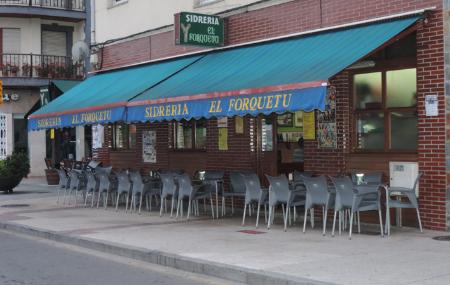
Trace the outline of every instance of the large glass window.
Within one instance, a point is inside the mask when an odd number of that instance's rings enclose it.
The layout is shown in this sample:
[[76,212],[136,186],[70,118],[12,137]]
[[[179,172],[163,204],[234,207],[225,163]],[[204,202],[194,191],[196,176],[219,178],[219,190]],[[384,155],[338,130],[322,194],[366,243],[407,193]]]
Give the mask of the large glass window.
[[413,151],[417,149],[417,126],[416,93],[417,88],[416,71],[415,67],[410,69],[392,70],[359,74],[355,74],[353,78],[353,82],[356,137],[355,147],[359,150],[378,151]]
[[200,120],[196,121],[192,120],[190,121],[182,121],[174,123],[174,145],[175,149],[185,150],[194,149],[199,149],[201,150],[206,149],[206,135],[207,131],[206,124],[206,120]]

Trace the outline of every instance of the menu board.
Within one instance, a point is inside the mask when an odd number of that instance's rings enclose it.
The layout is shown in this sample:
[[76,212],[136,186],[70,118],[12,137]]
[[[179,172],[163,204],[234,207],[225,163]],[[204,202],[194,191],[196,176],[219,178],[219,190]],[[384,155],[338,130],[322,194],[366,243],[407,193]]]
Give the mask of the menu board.
[[218,142],[218,146],[219,150],[228,150],[228,128],[219,128]]
[[157,155],[156,148],[156,131],[146,130],[145,129],[142,133],[142,137],[143,157],[143,162],[148,163],[155,163],[157,162],[156,153]]
[[317,133],[318,146],[322,148],[337,148],[337,140],[336,117],[336,91],[335,87],[331,86],[328,89],[325,108],[324,112],[318,112],[317,121],[318,122]]
[[92,128],[92,147],[93,149],[97,149],[102,148],[104,140],[104,126],[102,125],[93,125]]

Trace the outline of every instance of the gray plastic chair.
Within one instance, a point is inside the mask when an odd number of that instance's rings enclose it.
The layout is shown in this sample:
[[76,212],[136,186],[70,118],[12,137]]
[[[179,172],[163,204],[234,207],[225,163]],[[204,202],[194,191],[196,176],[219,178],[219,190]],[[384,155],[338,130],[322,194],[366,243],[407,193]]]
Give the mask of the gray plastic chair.
[[[141,213],[142,202],[144,197],[150,197],[150,208],[151,206],[151,202],[153,197],[160,196],[161,192],[160,188],[153,182],[145,182],[142,177],[139,171],[131,171],[130,174],[130,178],[132,185],[131,211],[136,210],[136,202],[139,196],[139,208],[138,212]],[[147,204],[148,207],[148,201]]]
[[265,205],[264,206],[265,221],[267,222],[267,210],[266,210],[268,202],[267,197],[268,191],[267,193],[266,189],[261,188],[260,182],[259,178],[257,174],[253,173],[254,174],[241,174],[242,181],[244,182],[245,192],[244,212],[243,213],[242,226],[246,225],[245,224],[246,213],[247,205],[249,209],[249,213],[251,216],[251,202],[257,202],[256,226],[257,229],[258,225],[261,205]]
[[[322,234],[325,235],[326,229],[327,215],[328,209],[332,208],[334,205],[333,197],[334,199],[334,193],[329,192],[328,184],[327,180],[325,176],[321,176],[317,177],[303,177],[303,182],[306,188],[306,194],[305,211],[304,218],[303,231],[305,234],[306,228],[306,223],[308,214],[308,210],[311,210],[311,214],[313,211],[316,206],[322,206],[323,216],[323,229]],[[311,219],[312,226],[314,226],[313,215],[312,213],[312,221]]]
[[172,173],[168,173],[164,174],[163,173],[159,173],[159,175],[161,179],[162,186],[161,193],[160,216],[162,216],[163,211],[163,207],[166,213],[167,212],[166,199],[170,196],[172,201],[171,204],[171,212],[170,217],[172,217],[173,213],[174,204],[177,194],[177,187],[175,183],[174,176]]
[[[117,178],[118,182],[116,196],[117,194],[116,201],[116,208],[115,206],[116,211],[118,210],[118,206],[120,197],[124,195],[125,195],[126,199],[125,206],[125,212],[129,211],[128,210],[128,203],[132,185],[128,174],[127,171],[123,171],[117,174]],[[132,207],[130,204],[130,208]]]
[[[234,198],[236,197],[240,197],[244,198],[246,195],[246,187],[244,179],[242,175],[243,175],[247,174],[243,172],[230,172],[229,176],[230,184],[229,191],[225,192],[224,190],[222,193],[222,215],[223,217],[226,213],[226,207],[225,209],[226,198],[231,198],[231,209],[233,215],[234,213]],[[251,173],[246,173],[249,174]]]
[[[200,191],[200,189],[204,189],[204,185],[197,185],[193,186],[189,175],[185,173],[177,176],[178,186],[178,194],[177,211],[176,215],[177,219],[180,213],[183,218],[183,201],[186,197],[188,200],[188,206],[187,219],[189,220],[192,207],[195,204],[192,202],[196,202],[200,199],[210,198],[212,218],[214,218],[214,209],[212,199],[212,191]],[[199,214],[198,207],[198,203],[195,203],[196,207],[194,212],[197,216]]]
[[[390,225],[391,227],[390,218],[390,208],[405,209],[409,208],[417,210],[416,211],[420,231],[423,232],[420,215],[418,202],[416,194],[416,190],[419,181],[423,175],[421,171],[416,178],[414,184],[412,188],[394,187],[383,186],[385,190],[386,194],[386,219],[385,230],[387,235],[390,236]],[[408,201],[403,202],[400,198],[408,198]],[[398,199],[390,199],[395,196]]]
[[97,208],[99,208],[100,198],[102,196],[103,206],[105,209],[107,208],[108,200],[110,192],[114,191],[114,186],[115,186],[111,176],[109,173],[111,173],[109,169],[109,171],[105,171],[103,170],[97,171],[98,168],[96,168],[96,175],[98,179],[99,183],[98,197],[97,200]]
[[68,193],[69,199],[69,206],[70,204],[70,197],[72,192],[74,192],[75,203],[75,207],[77,205],[78,195],[78,193],[85,190],[83,183],[83,179],[82,174],[79,170],[72,169],[69,173],[70,180],[69,187],[69,195]]
[[[351,239],[353,224],[353,220],[354,214],[359,212],[377,210],[379,215],[380,231],[382,237],[384,237],[381,210],[379,189],[382,185],[369,184],[363,185],[354,185],[348,177],[342,177],[338,178],[332,178],[332,181],[336,189],[336,205],[333,226],[333,233],[334,229],[336,215],[336,211],[346,209],[350,209],[351,212],[350,217],[349,239]],[[365,197],[372,197],[377,196],[377,200],[367,199]],[[358,232],[360,232],[360,224],[358,221]]]
[[67,191],[70,186],[70,180],[65,171],[66,170],[60,169],[56,169],[57,173],[58,171],[59,179],[59,186],[57,192],[57,204],[59,204],[60,194],[61,191],[64,191],[64,203],[62,204],[65,204],[66,194]]
[[297,199],[302,197],[297,195],[300,194],[299,191],[291,191],[289,187],[289,182],[286,176],[282,175],[274,177],[267,175],[266,176],[270,184],[269,189],[269,203],[268,201],[269,209],[269,217],[267,223],[267,228],[270,229],[270,225],[273,224],[274,215],[275,207],[276,206],[281,204],[283,212],[284,227],[284,231],[288,230],[287,229],[287,222],[290,209],[294,204]]
[[[341,230],[343,223],[345,228],[346,219],[346,215],[347,215],[346,211],[350,211],[353,204],[354,190],[355,185],[351,179],[347,176],[343,176],[341,177],[330,177],[330,181],[331,180],[336,192],[334,217],[333,218],[332,236],[334,236],[335,232],[336,214],[339,213],[339,235],[341,235]],[[360,232],[360,222],[358,218],[358,229]]]
[[207,170],[209,171],[205,171],[203,183],[204,188],[203,188],[205,192],[210,192],[215,193],[216,203],[216,217],[218,217],[219,213],[219,192],[224,192],[223,189],[223,184],[224,172],[222,171],[215,171]]
[[91,207],[93,207],[94,203],[94,197],[97,192],[98,192],[99,186],[99,182],[95,175],[95,173],[91,172],[86,172],[86,178],[87,182],[86,184],[85,203],[84,205],[86,208],[88,196],[89,193],[91,196]]

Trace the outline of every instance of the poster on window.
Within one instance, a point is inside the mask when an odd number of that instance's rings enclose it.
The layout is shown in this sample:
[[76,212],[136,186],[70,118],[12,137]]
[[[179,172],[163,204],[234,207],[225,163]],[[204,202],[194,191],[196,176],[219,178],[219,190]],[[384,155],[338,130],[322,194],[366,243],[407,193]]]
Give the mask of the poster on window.
[[92,147],[93,149],[97,149],[102,148],[104,140],[104,126],[100,125],[93,125],[92,128]]
[[327,93],[325,109],[324,112],[317,112],[317,132],[318,148],[337,148],[337,141],[336,118],[336,90],[334,86],[330,86]]
[[146,130],[145,129],[142,133],[142,137],[143,155],[143,162],[148,163],[155,163],[157,162],[156,155],[156,131]]

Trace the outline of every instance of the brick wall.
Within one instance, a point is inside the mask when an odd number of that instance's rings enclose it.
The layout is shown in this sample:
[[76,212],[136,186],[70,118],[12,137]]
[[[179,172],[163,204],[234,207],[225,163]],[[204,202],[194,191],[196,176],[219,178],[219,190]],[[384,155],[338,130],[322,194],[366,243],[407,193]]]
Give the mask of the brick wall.
[[[435,6],[438,9],[428,14],[428,22],[417,30],[417,92],[419,121],[418,125],[419,145],[417,157],[420,169],[426,173],[420,185],[420,203],[424,227],[440,230],[446,229],[446,212],[445,208],[446,194],[445,142],[446,138],[445,130],[444,57],[442,1],[434,0],[421,1],[393,0],[366,1],[360,0],[325,0],[321,1],[301,0],[232,16],[227,18],[228,44],[234,44],[340,24]],[[249,152],[247,148],[249,140],[246,136],[240,137],[230,136],[230,152],[217,151],[217,129],[214,125],[215,121],[209,121],[207,156],[192,154],[176,154],[161,143],[158,152],[161,163],[174,168],[178,165],[187,168],[191,160],[207,169],[220,169],[224,170],[254,168],[269,169],[271,164],[266,161],[262,164],[256,160],[256,154]],[[318,149],[315,141],[305,143],[305,170],[311,170],[322,173],[333,174],[348,168],[350,153],[349,145],[350,141],[351,119],[349,96],[348,74],[340,73],[331,82],[337,89],[337,106],[338,148],[334,150]],[[118,44],[111,44],[104,47],[103,60],[103,67],[107,68],[199,50],[199,48],[174,46],[173,32],[166,32]],[[424,117],[424,97],[429,94],[437,94],[439,99],[439,117]],[[120,165],[129,160],[122,159],[120,154],[108,156],[108,150],[96,151],[98,157]],[[158,130],[158,137],[168,135],[167,126],[159,128],[155,126]],[[139,148],[134,157],[139,163],[141,152]],[[229,118],[229,132],[232,132],[233,120]],[[138,163],[132,166],[149,168],[148,165]],[[381,162],[380,167],[386,169],[386,162]]]

